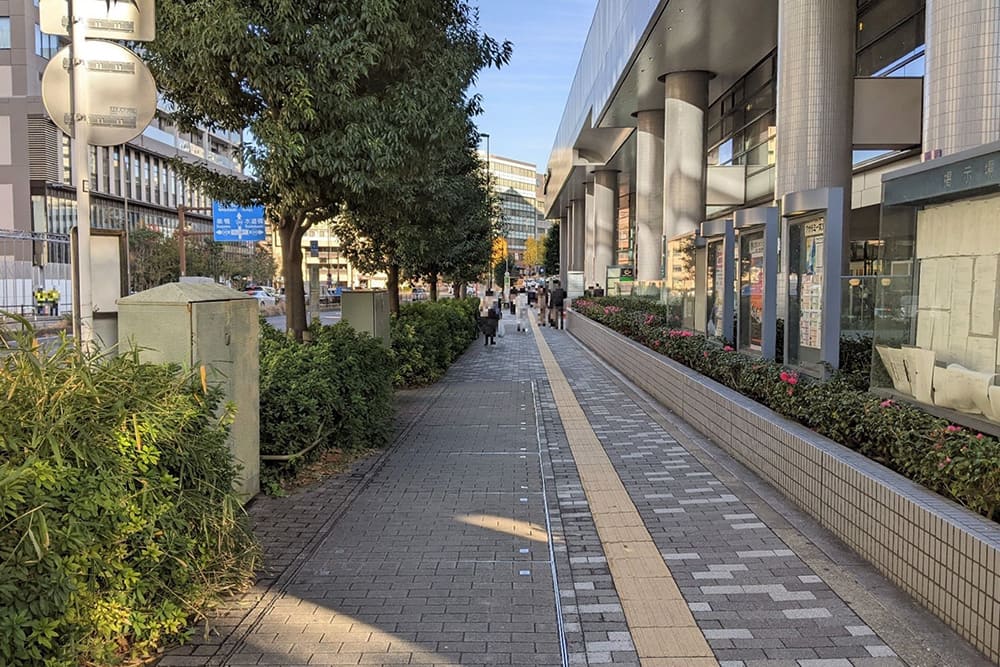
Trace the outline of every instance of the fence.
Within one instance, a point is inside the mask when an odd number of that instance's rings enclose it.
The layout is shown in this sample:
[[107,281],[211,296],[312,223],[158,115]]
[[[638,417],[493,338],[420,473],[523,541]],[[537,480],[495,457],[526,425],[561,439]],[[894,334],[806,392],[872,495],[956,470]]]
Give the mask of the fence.
[[24,232],[9,230],[0,230],[0,311],[32,318],[42,314],[48,315],[48,309],[41,313],[34,298],[35,289],[56,290],[61,294],[58,309],[59,315],[69,315],[72,305],[72,290],[70,258],[70,236],[62,234]]

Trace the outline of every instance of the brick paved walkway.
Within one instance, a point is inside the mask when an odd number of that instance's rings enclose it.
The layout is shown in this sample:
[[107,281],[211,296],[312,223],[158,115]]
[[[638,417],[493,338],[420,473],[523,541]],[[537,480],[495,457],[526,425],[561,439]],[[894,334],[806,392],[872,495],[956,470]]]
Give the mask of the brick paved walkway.
[[[255,589],[220,613],[213,635],[171,652],[160,665],[496,665],[721,665],[725,667],[879,667],[990,664],[946,628],[932,620],[801,516],[774,498],[727,457],[611,375],[564,332],[543,329],[521,335],[510,330],[495,346],[474,345],[438,386],[400,395],[399,432],[394,446],[381,456],[358,464],[351,473],[289,498],[257,500],[251,512],[267,550],[269,567]],[[675,584],[680,595],[664,595],[662,587],[616,558],[642,544],[650,544],[658,571]],[[616,528],[633,525],[621,509],[601,505],[621,501],[637,514],[639,534]],[[681,648],[687,627],[709,652]],[[612,501],[606,489],[622,486],[628,498]],[[564,424],[568,404],[582,416]],[[550,368],[542,364],[543,350],[551,349]]]

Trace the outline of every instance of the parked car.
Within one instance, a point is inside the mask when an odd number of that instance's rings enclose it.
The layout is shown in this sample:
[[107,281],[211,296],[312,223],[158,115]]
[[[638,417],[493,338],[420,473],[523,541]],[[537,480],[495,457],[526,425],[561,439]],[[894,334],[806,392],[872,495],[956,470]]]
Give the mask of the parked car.
[[277,301],[276,297],[270,294],[264,288],[259,288],[251,290],[246,290],[245,293],[257,299],[260,308],[276,305]]

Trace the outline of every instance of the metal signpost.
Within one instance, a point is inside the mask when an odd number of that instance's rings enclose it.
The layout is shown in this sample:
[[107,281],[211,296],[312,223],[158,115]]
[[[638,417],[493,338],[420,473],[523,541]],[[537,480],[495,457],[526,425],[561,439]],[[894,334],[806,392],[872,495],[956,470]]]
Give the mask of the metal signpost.
[[94,145],[111,146],[125,143],[140,135],[155,115],[157,96],[155,83],[147,68],[135,54],[117,44],[87,40],[88,36],[137,41],[150,41],[156,36],[152,0],[40,0],[39,7],[42,29],[48,32],[70,36],[70,45],[60,50],[47,66],[42,81],[43,101],[55,124],[74,139],[73,178],[77,196],[77,252],[73,257],[75,267],[73,334],[84,349],[94,341],[89,178],[89,146]]
[[251,207],[241,207],[227,203],[213,202],[213,225],[214,241],[219,242],[231,242],[262,241],[266,240],[265,225],[265,211],[263,206]]

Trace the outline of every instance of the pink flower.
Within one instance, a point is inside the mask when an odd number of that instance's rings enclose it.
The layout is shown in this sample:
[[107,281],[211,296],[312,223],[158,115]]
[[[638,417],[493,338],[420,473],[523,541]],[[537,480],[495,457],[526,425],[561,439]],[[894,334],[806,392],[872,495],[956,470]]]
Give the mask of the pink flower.
[[788,372],[784,371],[783,370],[780,374],[780,380],[783,382],[788,382],[790,376]]
[[947,426],[946,431],[949,433],[954,433],[962,431],[962,427],[952,424]]
[[984,435],[982,433],[978,433],[976,436],[977,441],[978,440],[980,440],[984,439]]
[[880,407],[885,408],[890,407],[894,405],[894,401],[890,399],[883,401],[880,403]]
[[794,393],[794,388],[790,386],[787,390],[787,394],[791,397]]
[[655,348],[659,348],[661,344],[662,343],[658,340],[654,340],[653,343],[653,347]]
[[952,462],[952,458],[949,456],[945,458],[944,462],[945,464],[949,464]]
[[656,317],[652,314],[648,314],[645,319],[645,323],[647,326],[652,324]]
[[729,352],[734,351],[734,348],[732,346],[726,345],[725,347],[724,345],[723,351]]
[[942,469],[945,467],[945,463],[942,462],[938,464],[938,468],[941,469]]
[[703,354],[704,358],[707,359],[709,358],[709,354],[708,351],[704,351]]
[[792,385],[797,385],[798,381],[798,375],[792,372],[782,371],[779,376],[782,382]]

